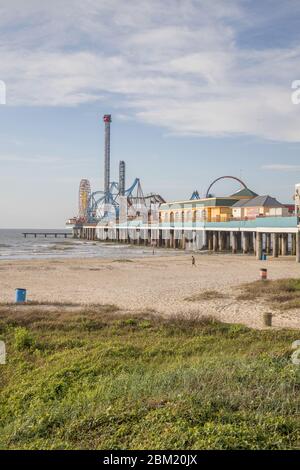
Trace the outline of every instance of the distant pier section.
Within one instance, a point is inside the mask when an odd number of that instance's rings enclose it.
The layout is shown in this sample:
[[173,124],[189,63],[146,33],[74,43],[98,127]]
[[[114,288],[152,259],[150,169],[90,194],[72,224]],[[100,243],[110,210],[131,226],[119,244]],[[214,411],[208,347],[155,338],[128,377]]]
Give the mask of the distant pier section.
[[25,238],[30,237],[30,236],[35,238],[40,237],[45,237],[43,238],[52,237],[56,238],[61,237],[65,238],[72,237],[73,237],[73,234],[69,232],[43,232],[37,231],[39,232],[22,232],[22,234],[24,237]]

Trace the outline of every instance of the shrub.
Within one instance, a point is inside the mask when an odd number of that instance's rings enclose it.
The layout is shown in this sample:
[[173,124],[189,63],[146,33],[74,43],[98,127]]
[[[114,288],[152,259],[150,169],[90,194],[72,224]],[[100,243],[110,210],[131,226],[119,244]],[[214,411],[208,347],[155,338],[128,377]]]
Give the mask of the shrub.
[[14,334],[14,338],[15,344],[16,349],[20,351],[32,348],[34,344],[34,339],[31,333],[26,328],[22,327],[17,327],[15,330]]

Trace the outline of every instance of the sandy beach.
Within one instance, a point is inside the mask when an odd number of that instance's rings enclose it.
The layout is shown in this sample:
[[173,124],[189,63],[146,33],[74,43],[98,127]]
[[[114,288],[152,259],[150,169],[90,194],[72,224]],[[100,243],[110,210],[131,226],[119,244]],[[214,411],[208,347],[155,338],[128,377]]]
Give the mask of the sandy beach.
[[[239,285],[259,279],[259,271],[261,267],[268,268],[268,279],[299,277],[300,267],[292,258],[271,259],[265,262],[257,261],[253,256],[229,255],[214,255],[202,254],[196,255],[196,267],[191,267],[191,254],[183,253],[175,256],[157,256],[127,260],[109,259],[67,259],[2,261],[0,265],[0,302],[13,302],[15,287],[27,288],[29,301],[59,302],[115,304],[124,312],[142,313],[150,311],[167,316],[174,315],[210,315],[222,321],[240,323],[257,328],[262,328],[262,316],[267,306],[256,300],[241,301],[236,299]],[[300,328],[300,311],[295,309],[283,312],[274,311],[273,327],[287,327]],[[197,294],[205,290],[216,290],[225,296],[212,300],[186,301],[187,297]]]

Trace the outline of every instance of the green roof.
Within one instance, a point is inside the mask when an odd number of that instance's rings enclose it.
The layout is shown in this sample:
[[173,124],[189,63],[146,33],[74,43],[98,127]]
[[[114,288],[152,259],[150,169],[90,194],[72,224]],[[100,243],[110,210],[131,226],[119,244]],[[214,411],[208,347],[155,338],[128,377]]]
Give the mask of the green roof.
[[244,188],[229,196],[232,197],[254,197],[258,196],[258,194],[248,188]]
[[160,210],[169,210],[184,209],[200,207],[223,207],[232,206],[236,201],[236,199],[228,197],[229,198],[219,197],[221,198],[216,197],[212,198],[208,198],[197,200],[191,200],[179,202],[171,202],[160,205]]

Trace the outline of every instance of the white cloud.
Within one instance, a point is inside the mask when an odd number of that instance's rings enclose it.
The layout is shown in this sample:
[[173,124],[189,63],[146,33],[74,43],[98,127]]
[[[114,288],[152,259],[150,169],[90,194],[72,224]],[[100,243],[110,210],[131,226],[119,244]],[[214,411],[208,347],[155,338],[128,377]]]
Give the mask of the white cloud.
[[[21,0],[13,0],[0,9],[1,78],[7,82],[7,105],[46,106],[72,106],[104,100],[117,109],[118,114],[163,127],[173,134],[214,136],[235,135],[252,135],[267,139],[285,141],[300,141],[300,106],[292,105],[290,98],[292,80],[297,79],[300,47],[270,49],[240,48],[238,41],[238,35],[254,21],[238,0],[225,1],[167,0],[133,0],[126,2],[121,0],[99,1],[94,0],[42,3],[36,0],[28,0],[24,9]],[[291,8],[297,7],[290,1]]]

